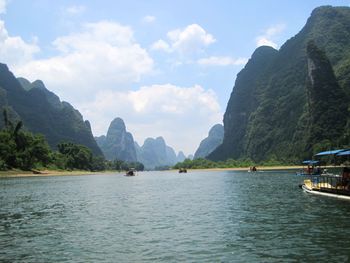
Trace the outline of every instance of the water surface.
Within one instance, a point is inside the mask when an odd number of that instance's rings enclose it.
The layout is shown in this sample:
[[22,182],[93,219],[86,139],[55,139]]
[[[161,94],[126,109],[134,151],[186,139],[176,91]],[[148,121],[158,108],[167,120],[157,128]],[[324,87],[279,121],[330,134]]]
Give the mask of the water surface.
[[112,174],[81,176],[14,178],[0,178],[0,262],[282,262],[316,261],[321,262],[343,262],[349,260],[350,250],[350,202],[305,194],[297,187],[302,178],[290,173],[281,171],[277,172],[249,173],[245,172],[192,172],[185,174],[166,172],[144,172],[135,177],[126,177]]

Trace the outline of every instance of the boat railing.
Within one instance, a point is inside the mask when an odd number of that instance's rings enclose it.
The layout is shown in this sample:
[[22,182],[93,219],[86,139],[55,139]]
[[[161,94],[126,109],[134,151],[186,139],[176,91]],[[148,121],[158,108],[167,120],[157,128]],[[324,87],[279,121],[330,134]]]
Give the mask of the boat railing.
[[328,173],[324,173],[320,175],[311,175],[309,176],[311,185],[314,190],[320,190],[325,191],[329,190],[331,192],[341,192],[342,194],[347,193],[350,195],[350,177],[348,177],[344,172],[341,175],[337,174]]

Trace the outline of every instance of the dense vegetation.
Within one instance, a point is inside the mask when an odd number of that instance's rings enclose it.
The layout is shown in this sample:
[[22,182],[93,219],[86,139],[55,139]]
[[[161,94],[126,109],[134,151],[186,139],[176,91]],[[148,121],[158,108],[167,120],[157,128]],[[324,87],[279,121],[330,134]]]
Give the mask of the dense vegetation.
[[[301,159],[308,158],[318,151],[341,147],[345,148],[350,147],[350,116],[349,112],[350,100],[350,7],[332,7],[326,6],[315,9],[302,30],[295,36],[289,40],[277,51],[270,47],[261,47],[256,50],[243,70],[238,75],[224,117],[224,139],[222,144],[207,157],[212,160],[219,160],[249,158],[257,162],[273,159],[285,162],[299,163]],[[310,87],[310,60],[314,54],[313,60],[322,68],[320,72],[314,72],[319,80]],[[315,46],[307,51],[307,46],[311,40]],[[340,103],[335,102],[339,99],[339,94],[343,94]],[[327,103],[328,97],[333,102]],[[322,115],[322,120],[316,117]]]
[[178,163],[172,168],[177,169],[182,169],[180,168],[190,169],[197,169],[220,168],[240,168],[251,167],[259,165],[264,166],[271,166],[286,165],[286,163],[275,160],[271,160],[258,163],[252,161],[252,160],[248,159],[240,160],[228,159],[224,161],[213,161],[206,159],[202,158],[198,158],[198,159],[191,160],[189,159],[185,159],[185,161]]
[[[84,145],[92,150],[95,155],[102,155],[101,151],[94,139],[92,134],[90,125],[88,121],[84,121],[80,113],[67,102],[61,102],[58,96],[46,89],[42,81],[36,81],[32,83],[22,78],[18,79],[11,73],[5,64],[0,64],[0,109],[7,108],[9,117],[13,120],[21,120],[25,129],[35,134],[43,134],[51,148],[56,150],[59,143],[63,141],[70,141],[76,144]],[[0,122],[0,128],[5,127],[2,119]]]
[[347,107],[348,109],[349,101],[345,92],[338,83],[329,60],[324,51],[318,48],[313,41],[310,41],[307,46],[309,76],[307,84],[308,102],[308,117],[309,121],[307,133],[306,151],[312,153],[322,148],[322,145],[328,145],[332,143],[335,145],[347,145],[349,142],[349,138],[345,134],[345,130],[348,114]]
[[8,112],[4,111],[4,121],[5,125],[4,129],[0,131],[0,169],[5,170],[11,168],[19,168],[25,170],[32,169],[34,165],[41,166],[46,166],[50,161],[50,150],[48,145],[43,136],[38,135],[34,135],[29,132],[26,132],[22,130],[23,123],[19,121],[15,124],[8,120],[7,113]]
[[0,170],[16,169],[27,170],[41,169],[46,168],[51,169],[74,170],[102,171],[103,170],[126,170],[133,168],[139,170],[143,170],[143,165],[137,162],[129,163],[122,161],[108,161],[100,156],[94,156],[91,150],[87,146],[66,142],[59,143],[57,146],[58,151],[52,151],[49,146],[43,135],[36,135],[28,131],[23,130],[23,126],[22,121],[18,121],[14,122],[9,120],[6,108],[3,113],[4,127],[0,132]]

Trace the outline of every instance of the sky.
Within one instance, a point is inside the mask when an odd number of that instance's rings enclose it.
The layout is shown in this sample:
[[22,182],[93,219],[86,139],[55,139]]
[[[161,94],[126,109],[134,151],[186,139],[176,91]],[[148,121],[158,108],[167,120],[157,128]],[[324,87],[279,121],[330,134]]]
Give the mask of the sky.
[[84,0],[30,0],[0,0],[0,63],[6,63],[17,77],[25,77],[30,81],[43,80],[47,88],[72,105],[90,122],[94,136],[106,135],[111,120],[119,116],[141,146],[146,138],[162,136],[168,145],[178,151],[183,150],[186,155],[194,153],[202,139],[206,137],[210,128],[217,123],[221,123],[237,74],[244,66],[256,48],[262,45],[268,45],[278,49],[287,40],[299,32],[305,24],[313,9],[321,5],[350,6],[350,0],[298,0],[294,1],[268,0],[143,0]]

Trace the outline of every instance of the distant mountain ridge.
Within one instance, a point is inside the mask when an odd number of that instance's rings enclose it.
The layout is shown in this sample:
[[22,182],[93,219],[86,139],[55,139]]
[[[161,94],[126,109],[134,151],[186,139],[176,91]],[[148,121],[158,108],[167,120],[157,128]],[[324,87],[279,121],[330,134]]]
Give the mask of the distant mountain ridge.
[[[11,118],[22,120],[25,128],[34,133],[39,133],[44,135],[52,149],[55,149],[60,142],[71,142],[84,145],[91,149],[95,155],[103,155],[93,137],[89,121],[84,121],[81,113],[72,107],[69,103],[60,101],[59,97],[47,89],[42,81],[37,80],[32,83],[23,78],[16,79],[5,64],[0,64],[0,109],[7,107]],[[3,122],[1,119],[0,124],[3,128]]]
[[177,162],[173,159],[176,157],[175,153],[173,149],[167,146],[162,136],[155,139],[151,138],[147,138],[144,142],[142,146],[138,148],[137,153],[137,160],[142,163],[146,169],[154,169],[158,167],[167,166],[175,164]]
[[106,159],[111,160],[120,160],[128,162],[136,162],[137,160],[136,152],[134,144],[134,140],[132,134],[126,131],[126,127],[124,121],[120,118],[115,118],[110,125],[106,136],[101,136],[95,138],[99,146],[103,152]]
[[194,159],[203,158],[207,156],[213,151],[222,143],[224,136],[224,129],[223,125],[219,124],[215,124],[210,130],[207,137],[201,141],[199,146],[194,155]]
[[165,140],[161,137],[154,138],[147,138],[142,146],[140,146],[135,142],[135,147],[137,155],[137,160],[142,163],[143,163],[146,169],[153,169],[162,167],[171,166],[175,164],[180,161],[184,161],[184,155],[181,151],[177,156],[173,149],[170,146],[166,145]]
[[[256,161],[276,159],[274,160],[298,162],[302,159],[309,158],[316,152],[320,150],[342,147],[350,147],[350,115],[349,110],[350,98],[350,7],[338,7],[324,6],[315,9],[301,31],[285,43],[278,51],[270,47],[259,47],[254,53],[244,68],[239,72],[224,115],[224,136],[223,143],[207,157],[211,160],[218,160],[248,158]],[[312,71],[310,61],[312,54],[307,52],[307,47],[311,40],[319,51],[320,49],[325,55],[313,59],[316,64],[322,67],[322,71],[313,72],[320,78],[320,72],[326,74],[330,79],[317,82],[309,86]],[[327,93],[331,94],[336,90],[344,95],[340,103],[327,104]],[[334,129],[331,123],[336,123],[338,133],[320,132],[315,131],[319,129],[325,131],[322,125],[328,129]],[[336,81],[330,81],[332,75],[323,60],[328,60]],[[325,121],[317,120],[315,110],[318,114],[322,113],[329,119]],[[319,90],[323,93],[316,95],[311,90]],[[333,103],[339,99],[331,95]],[[314,136],[315,140],[311,141],[310,136]],[[334,121],[342,117],[340,122]],[[337,115],[341,110],[343,114]]]
[[173,148],[167,145],[163,137],[151,138],[147,138],[141,147],[133,138],[133,135],[129,132],[127,132],[125,123],[122,118],[117,117],[111,122],[106,136],[104,135],[94,138],[108,160],[119,160],[129,162],[139,162],[143,164],[147,170],[152,170],[158,168],[162,168],[174,165],[179,161],[183,161],[186,157],[181,150],[177,155]]

